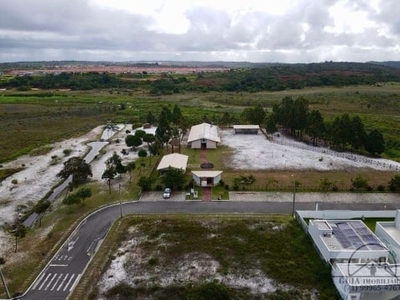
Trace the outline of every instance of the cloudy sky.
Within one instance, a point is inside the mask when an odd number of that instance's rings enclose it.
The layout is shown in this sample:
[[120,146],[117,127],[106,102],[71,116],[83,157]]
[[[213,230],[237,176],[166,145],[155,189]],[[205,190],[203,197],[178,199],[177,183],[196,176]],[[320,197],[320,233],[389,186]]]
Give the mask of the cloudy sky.
[[341,61],[400,60],[400,9],[399,0],[128,0],[0,0],[0,62],[36,60],[66,60],[155,61],[171,60],[180,61],[218,61],[285,62],[291,63],[300,62]]

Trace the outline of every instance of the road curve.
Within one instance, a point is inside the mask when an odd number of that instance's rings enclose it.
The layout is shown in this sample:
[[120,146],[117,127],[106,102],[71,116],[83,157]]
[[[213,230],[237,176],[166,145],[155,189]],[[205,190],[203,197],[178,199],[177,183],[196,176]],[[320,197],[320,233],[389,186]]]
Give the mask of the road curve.
[[[121,210],[123,215],[132,214],[162,214],[175,213],[196,214],[200,213],[213,214],[251,214],[255,213],[278,214],[290,214],[292,210],[292,202],[232,202],[228,201],[212,202],[177,202],[160,201],[156,202],[127,202],[99,209],[82,221],[42,271],[23,296],[17,299],[32,300],[67,299],[74,289],[114,221],[121,216]],[[348,203],[319,203],[319,210],[341,209],[356,210],[378,210],[382,209],[382,204]],[[306,203],[296,203],[296,210],[315,210],[315,203]],[[386,205],[386,210],[398,209],[398,203],[390,203]]]

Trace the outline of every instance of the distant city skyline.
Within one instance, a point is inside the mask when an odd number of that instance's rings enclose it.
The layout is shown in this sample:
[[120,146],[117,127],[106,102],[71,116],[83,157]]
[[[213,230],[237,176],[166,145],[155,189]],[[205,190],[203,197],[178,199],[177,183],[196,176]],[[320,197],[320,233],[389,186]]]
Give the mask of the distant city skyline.
[[282,0],[276,1],[242,0],[155,0],[147,1],[127,0],[59,0],[55,1],[41,0],[0,0],[3,15],[0,19],[0,62],[67,60],[110,61],[235,61],[262,62],[305,63],[327,61],[352,61],[356,62],[400,60],[400,5],[394,0]]

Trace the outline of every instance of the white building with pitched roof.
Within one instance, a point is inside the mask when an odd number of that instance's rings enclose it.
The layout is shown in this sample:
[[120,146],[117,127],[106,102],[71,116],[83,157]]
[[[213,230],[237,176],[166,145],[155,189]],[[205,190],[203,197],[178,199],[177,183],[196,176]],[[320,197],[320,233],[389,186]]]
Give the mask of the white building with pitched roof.
[[184,171],[185,173],[187,165],[188,157],[189,156],[177,153],[171,153],[173,154],[164,155],[161,160],[158,166],[157,165],[157,170],[161,173],[169,168],[180,169]]
[[194,149],[216,149],[221,140],[219,135],[219,131],[217,126],[206,123],[196,125],[192,126],[188,138],[188,146]]

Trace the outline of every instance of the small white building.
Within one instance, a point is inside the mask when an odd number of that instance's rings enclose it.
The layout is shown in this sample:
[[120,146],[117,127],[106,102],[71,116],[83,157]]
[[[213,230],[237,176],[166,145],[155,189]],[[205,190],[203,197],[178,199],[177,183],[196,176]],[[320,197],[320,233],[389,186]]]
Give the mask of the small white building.
[[211,187],[216,185],[220,183],[221,177],[223,171],[192,171],[193,179],[198,186],[203,187]]
[[187,165],[188,157],[189,156],[177,153],[171,153],[173,154],[164,155],[161,160],[158,166],[157,165],[157,170],[161,173],[165,171],[169,168],[180,169],[184,171],[185,173]]
[[258,134],[259,129],[260,129],[259,125],[234,125],[233,127],[235,134]]
[[216,149],[221,140],[220,141],[219,131],[217,126],[206,123],[196,125],[192,126],[188,138],[188,146],[194,149]]

